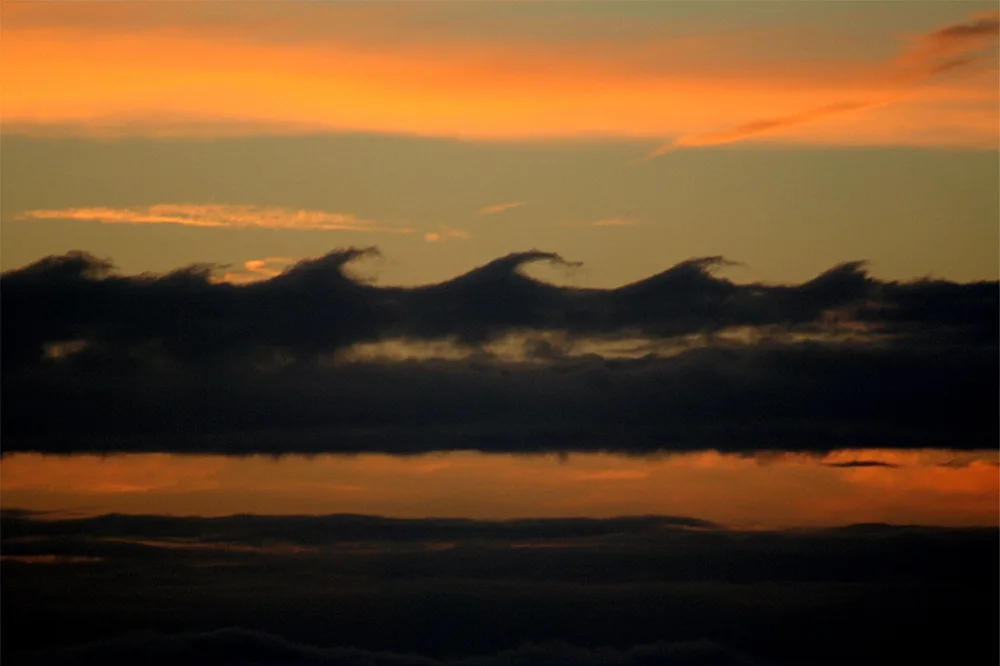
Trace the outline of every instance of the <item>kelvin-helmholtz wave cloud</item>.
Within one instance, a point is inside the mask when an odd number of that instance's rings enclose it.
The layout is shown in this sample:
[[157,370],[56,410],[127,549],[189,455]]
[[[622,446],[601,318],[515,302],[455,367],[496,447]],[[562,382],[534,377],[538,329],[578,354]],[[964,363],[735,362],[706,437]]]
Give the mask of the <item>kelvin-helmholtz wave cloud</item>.
[[296,264],[281,274],[249,285],[222,282],[215,267],[192,267],[164,275],[119,276],[109,263],[82,253],[54,256],[2,275],[4,449],[10,451],[384,452],[405,453],[461,449],[502,452],[723,450],[740,452],[875,447],[991,448],[997,440],[998,284],[922,280],[891,282],[874,279],[860,262],[844,263],[800,285],[738,284],[713,274],[720,257],[691,259],[639,282],[612,289],[567,288],[533,279],[520,270],[531,262],[567,263],[557,254],[535,251],[511,254],[446,282],[418,287],[376,286],[352,277],[346,267],[375,250],[346,249]]

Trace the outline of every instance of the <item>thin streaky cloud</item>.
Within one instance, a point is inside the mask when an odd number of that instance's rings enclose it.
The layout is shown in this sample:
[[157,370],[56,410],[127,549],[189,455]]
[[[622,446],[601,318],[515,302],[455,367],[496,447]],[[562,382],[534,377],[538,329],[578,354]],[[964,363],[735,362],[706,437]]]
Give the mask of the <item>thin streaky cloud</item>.
[[129,208],[93,207],[30,210],[16,217],[23,220],[70,220],[108,224],[166,224],[210,228],[264,228],[294,230],[346,231],[396,233],[412,233],[412,228],[382,226],[370,220],[363,219],[349,213],[248,205],[208,204],[158,204],[149,206]]
[[478,210],[479,215],[488,215],[500,213],[508,210],[525,206],[526,202],[514,201],[516,202],[511,202],[488,206],[487,206]]
[[914,46],[898,58],[894,64],[899,69],[913,68],[915,77],[933,75],[942,70],[942,66],[956,60],[961,61],[969,54],[989,49],[1000,35],[1000,12],[989,12],[974,15],[965,23],[950,25],[930,33],[919,35],[913,38]]
[[1000,31],[1000,11],[975,15],[967,22],[948,26],[914,38],[914,45],[889,63],[890,70],[889,81],[890,90],[895,89],[893,94],[869,100],[837,102],[787,115],[747,122],[730,129],[713,132],[684,135],[657,148],[640,161],[646,161],[681,148],[732,144],[761,135],[847,113],[895,103],[904,97],[904,90],[936,76],[972,65],[983,58],[995,45]]
[[638,222],[629,218],[615,217],[598,220],[590,223],[586,226],[595,227],[624,227],[637,226]]
[[873,107],[883,102],[843,102],[829,105],[785,116],[748,122],[731,129],[692,135],[683,136],[671,143],[661,146],[648,155],[647,160],[684,147],[697,147],[721,145],[734,143],[773,131],[804,124],[828,117]]
[[826,467],[850,469],[853,468],[900,468],[900,464],[879,460],[869,460],[864,459],[860,460],[852,460],[840,462],[827,462],[821,463]]
[[596,220],[585,222],[573,222],[565,221],[558,223],[560,227],[571,228],[593,228],[616,227],[628,227],[637,226],[639,222],[631,218],[619,216],[611,216],[613,217],[601,218]]

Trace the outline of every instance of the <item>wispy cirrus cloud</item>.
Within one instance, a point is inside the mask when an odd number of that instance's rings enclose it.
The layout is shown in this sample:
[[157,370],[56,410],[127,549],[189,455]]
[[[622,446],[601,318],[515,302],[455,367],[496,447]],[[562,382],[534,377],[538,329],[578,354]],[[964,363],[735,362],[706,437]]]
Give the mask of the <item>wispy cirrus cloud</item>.
[[561,222],[560,226],[568,228],[579,228],[583,227],[596,228],[614,228],[638,226],[639,222],[633,218],[622,216],[612,216],[586,222]]
[[634,219],[623,217],[612,217],[608,218],[604,218],[590,223],[586,226],[595,227],[626,227],[637,226],[638,222]]
[[809,123],[821,119],[867,108],[875,105],[870,102],[846,102],[832,104],[784,116],[747,122],[730,129],[691,135],[685,135],[670,143],[659,147],[647,156],[648,159],[660,156],[679,148],[711,146],[735,143],[774,131]]
[[909,74],[912,79],[921,80],[969,64],[985,55],[989,51],[994,49],[1000,33],[1000,12],[986,12],[973,15],[965,22],[946,26],[937,30],[910,38],[912,46],[891,64],[899,75]]
[[681,148],[730,144],[837,116],[896,103],[906,98],[913,87],[928,80],[958,69],[965,68],[983,60],[995,50],[1000,30],[1000,11],[973,15],[967,22],[946,26],[935,31],[911,38],[912,46],[887,64],[888,73],[880,76],[886,80],[880,94],[869,99],[839,101],[784,115],[741,123],[732,128],[716,131],[686,134],[652,151],[645,159],[651,159]]
[[292,230],[412,233],[412,228],[383,226],[349,213],[247,205],[215,204],[189,204],[183,203],[124,208],[104,207],[89,207],[29,210],[16,217],[22,220],[69,220],[107,224],[164,224],[210,228],[263,228]]
[[515,201],[495,205],[487,206],[478,210],[479,215],[488,215],[500,213],[508,210],[525,206],[526,202]]

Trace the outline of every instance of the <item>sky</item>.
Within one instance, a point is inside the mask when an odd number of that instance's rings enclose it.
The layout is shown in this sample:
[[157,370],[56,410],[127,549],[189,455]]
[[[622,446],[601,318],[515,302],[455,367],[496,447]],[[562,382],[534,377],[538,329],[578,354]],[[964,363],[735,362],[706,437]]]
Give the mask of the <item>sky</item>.
[[995,2],[786,0],[437,2],[0,0],[0,338],[2,342],[0,504],[4,657],[13,664],[635,665],[653,664],[997,663],[1000,392],[1000,15]]
[[784,2],[464,3],[216,2],[174,3],[4,2],[4,53],[23,66],[4,69],[2,264],[8,270],[47,255],[80,249],[111,259],[126,272],[166,271],[190,264],[312,258],[336,247],[377,245],[386,259],[366,271],[386,283],[413,284],[447,279],[506,253],[534,248],[557,251],[587,267],[578,284],[616,287],[690,257],[721,254],[744,265],[741,280],[787,281],[811,277],[841,261],[867,259],[877,275],[896,280],[928,275],[966,281],[997,276],[997,58],[993,2]]

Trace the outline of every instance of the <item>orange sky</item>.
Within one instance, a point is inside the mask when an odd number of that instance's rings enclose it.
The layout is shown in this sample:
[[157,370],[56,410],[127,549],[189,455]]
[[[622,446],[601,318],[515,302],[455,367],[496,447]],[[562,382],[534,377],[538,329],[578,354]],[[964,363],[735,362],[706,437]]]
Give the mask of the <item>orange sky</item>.
[[[642,458],[605,454],[572,454],[566,457],[490,455],[464,452],[398,457],[383,455],[261,457],[190,456],[159,454],[99,456],[7,455],[0,464],[4,506],[91,514],[111,512],[222,515],[237,513],[366,513],[405,517],[448,516],[491,518],[538,516],[607,516],[645,514],[687,515],[741,527],[823,526],[865,522],[952,525],[997,525],[1000,482],[995,453],[958,454],[944,451],[874,450],[839,451],[824,458],[790,454],[749,458],[708,452],[665,457]],[[829,464],[861,461],[887,463],[895,466],[837,467]]]
[[[385,9],[373,16],[285,12],[280,20],[240,9],[229,10],[225,20],[171,13],[147,5],[74,7],[72,13],[53,3],[4,4],[3,58],[19,66],[3,68],[3,123],[7,132],[175,136],[357,130],[484,139],[536,139],[589,136],[679,138],[679,145],[693,146],[758,138],[793,143],[992,147],[998,142],[996,36],[988,31],[943,41],[933,31],[920,36],[884,35],[884,45],[895,57],[813,57],[806,47],[782,62],[753,55],[775,41],[798,39],[798,34],[748,29],[685,38],[655,28],[622,37],[584,34],[569,40],[495,33],[476,40],[410,29],[406,11]],[[371,32],[366,43],[337,34],[327,40],[308,33],[310,21],[335,25],[360,23]],[[288,39],[274,38],[275,26],[287,32]],[[844,112],[818,114],[817,110],[844,107]],[[371,30],[379,15],[387,26]],[[980,17],[967,20],[995,22],[995,17]]]

